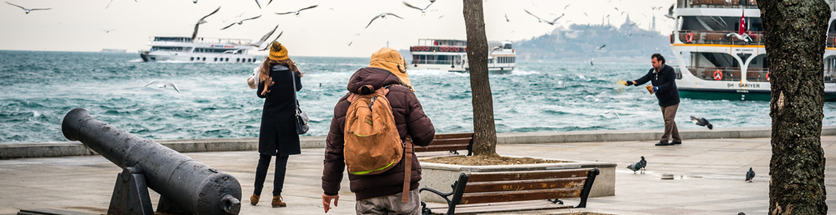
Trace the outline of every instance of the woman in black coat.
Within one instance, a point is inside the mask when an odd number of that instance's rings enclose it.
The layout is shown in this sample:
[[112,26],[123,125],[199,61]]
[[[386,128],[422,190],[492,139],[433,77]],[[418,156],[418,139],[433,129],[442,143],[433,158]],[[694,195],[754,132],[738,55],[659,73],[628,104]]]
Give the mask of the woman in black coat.
[[260,156],[256,172],[254,195],[250,198],[252,205],[256,205],[259,200],[271,158],[276,155],[276,166],[274,179],[273,198],[271,203],[273,207],[282,207],[286,206],[281,197],[281,193],[285,176],[287,161],[290,155],[301,154],[299,136],[296,131],[295,112],[296,108],[295,91],[300,91],[302,87],[300,79],[302,75],[292,60],[288,57],[286,48],[277,42],[274,42],[271,47],[269,56],[265,59],[260,71],[257,95],[265,100],[259,137],[259,146],[258,151]]

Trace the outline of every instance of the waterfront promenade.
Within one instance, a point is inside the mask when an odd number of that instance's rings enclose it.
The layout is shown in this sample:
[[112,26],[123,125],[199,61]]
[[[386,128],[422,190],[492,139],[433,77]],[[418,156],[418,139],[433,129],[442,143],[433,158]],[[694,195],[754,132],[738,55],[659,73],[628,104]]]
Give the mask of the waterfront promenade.
[[[581,211],[621,214],[736,214],[741,211],[750,214],[766,214],[768,209],[768,172],[771,150],[769,138],[684,139],[683,145],[658,147],[653,140],[633,141],[538,143],[505,143],[497,145],[497,150],[501,155],[524,156],[572,160],[585,160],[617,163],[615,196],[590,198],[586,209],[572,209],[520,212],[514,214],[556,214]],[[21,209],[50,208],[102,213],[106,211],[116,176],[120,169],[99,155],[0,160],[0,214],[15,214]],[[283,196],[289,206],[285,208],[270,208],[269,203],[272,178],[268,176],[262,201],[258,206],[250,206],[248,198],[252,191],[258,153],[253,150],[185,153],[190,157],[234,176],[241,182],[243,194],[241,214],[322,214],[320,179],[324,149],[320,147],[306,147],[301,154],[290,158]],[[822,136],[822,145],[827,159],[826,182],[828,194],[827,202],[831,209],[836,208],[836,172],[832,169],[836,161],[836,135]],[[348,181],[344,178],[339,205],[328,214],[353,214],[354,196],[348,191]],[[648,161],[647,174],[635,175],[624,167],[644,155]],[[752,184],[744,182],[745,172],[752,166],[757,174]],[[674,174],[674,180],[660,180],[662,174]],[[566,204],[577,205],[578,199],[567,199]],[[155,205],[159,196],[151,191],[152,201]],[[836,214],[832,209],[828,214]]]

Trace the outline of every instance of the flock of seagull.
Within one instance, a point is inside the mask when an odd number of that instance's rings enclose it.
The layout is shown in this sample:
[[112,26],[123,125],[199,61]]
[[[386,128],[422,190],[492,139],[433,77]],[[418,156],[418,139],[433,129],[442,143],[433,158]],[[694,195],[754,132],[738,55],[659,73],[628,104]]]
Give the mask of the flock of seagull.
[[[266,50],[272,42],[277,40],[282,35],[283,31],[278,34],[273,40],[268,41],[268,38],[277,31],[278,25],[271,30],[259,40],[248,45],[256,47],[261,51]],[[192,40],[196,39],[200,25],[208,23],[207,18],[217,13],[221,9],[219,7],[196,21],[192,35]],[[559,20],[565,16],[564,12],[555,18],[550,20],[544,19],[525,9],[522,10],[532,16],[540,23],[544,23],[550,25],[555,25]],[[377,20],[382,20],[389,16],[401,19],[405,19],[395,13],[385,12],[374,16],[363,29],[367,29]],[[434,4],[436,0],[429,0],[429,4],[423,7],[419,7],[404,1],[402,2],[406,7],[420,11],[423,17],[425,16],[430,7]],[[243,25],[246,21],[258,19],[262,17],[262,15],[255,16],[238,19],[223,27],[219,30],[226,30],[236,25]],[[313,9],[320,5],[312,5],[296,10],[274,13],[277,15],[287,15],[292,14],[299,17],[302,11]],[[28,8],[5,1],[8,4],[23,9],[27,15],[32,11],[41,10],[49,10],[52,8]],[[665,14],[665,17],[674,19],[673,13],[674,5],[671,5],[668,10],[668,14]],[[491,47],[490,53],[500,49],[503,47]],[[102,29],[106,34],[117,29]],[[263,8],[258,0],[254,0],[259,9]],[[652,10],[660,10],[662,6],[651,7]],[[606,43],[596,48],[600,50],[606,47]],[[510,22],[508,15],[504,14],[506,22]],[[273,0],[269,0],[265,6],[269,6]],[[563,9],[565,11],[571,5],[567,4]],[[239,18],[243,16],[243,13],[233,18]],[[353,40],[346,45],[352,46]],[[618,7],[614,7],[615,11],[619,11]],[[594,66],[593,62],[591,59],[589,63]],[[193,3],[198,3],[198,0],[193,0]],[[107,9],[113,0],[108,3]],[[173,88],[179,92],[179,89],[175,87]],[[739,37],[748,36],[748,35],[737,36]],[[173,83],[166,83],[172,85],[173,87]],[[622,15],[626,12],[622,11]]]

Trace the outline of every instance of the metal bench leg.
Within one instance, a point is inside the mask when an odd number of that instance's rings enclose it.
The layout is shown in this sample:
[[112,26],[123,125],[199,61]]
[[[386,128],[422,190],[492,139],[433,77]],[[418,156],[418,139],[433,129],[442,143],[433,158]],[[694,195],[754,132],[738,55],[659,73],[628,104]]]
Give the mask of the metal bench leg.
[[576,208],[585,208],[588,196],[593,184],[596,177],[600,172],[597,168],[593,168],[595,169],[589,171],[588,176],[584,184],[584,187],[580,195],[581,201]]

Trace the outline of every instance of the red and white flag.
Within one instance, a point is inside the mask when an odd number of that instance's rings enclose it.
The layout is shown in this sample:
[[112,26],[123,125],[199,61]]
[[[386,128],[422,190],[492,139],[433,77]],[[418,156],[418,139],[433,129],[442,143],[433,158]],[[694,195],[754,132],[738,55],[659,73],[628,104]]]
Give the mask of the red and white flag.
[[746,23],[745,25],[744,12],[746,11],[742,11],[742,13],[740,21],[739,33],[737,34],[742,35],[743,35],[745,31],[745,27]]

